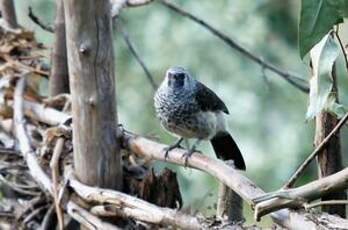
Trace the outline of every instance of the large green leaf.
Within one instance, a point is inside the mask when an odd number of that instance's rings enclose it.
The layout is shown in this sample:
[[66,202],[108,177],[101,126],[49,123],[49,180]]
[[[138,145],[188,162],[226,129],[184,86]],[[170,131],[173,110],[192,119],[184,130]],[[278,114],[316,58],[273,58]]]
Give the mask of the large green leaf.
[[314,118],[320,111],[325,110],[332,111],[336,113],[340,116],[344,108],[335,102],[335,95],[332,95],[331,92],[333,87],[332,70],[334,63],[337,58],[339,54],[339,47],[335,41],[330,35],[326,35],[319,43],[314,46],[310,52],[310,55],[312,63],[312,75],[310,81],[310,87],[309,104],[306,116],[308,120],[309,119]]
[[337,9],[338,9],[341,16],[342,17],[348,17],[348,0],[329,0],[334,2],[334,4],[337,4]]
[[301,59],[310,51],[312,47],[316,44],[332,29],[334,25],[339,23],[343,21],[343,15],[345,11],[346,13],[347,0],[302,0],[301,7],[301,12],[299,30],[299,46]]

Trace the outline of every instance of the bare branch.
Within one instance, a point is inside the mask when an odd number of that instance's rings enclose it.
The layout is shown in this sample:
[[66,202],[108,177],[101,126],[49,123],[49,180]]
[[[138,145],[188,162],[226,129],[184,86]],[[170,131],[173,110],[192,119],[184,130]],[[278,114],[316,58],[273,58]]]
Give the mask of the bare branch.
[[143,60],[140,56],[136,50],[129,37],[129,35],[127,31],[124,27],[123,24],[119,23],[121,32],[124,40],[130,52],[134,57],[138,63],[139,63],[143,70],[153,89],[156,90],[157,88],[157,84],[156,84],[152,75],[146,66]]
[[339,35],[339,32],[338,27],[337,25],[337,30],[335,31],[335,35],[338,41],[341,48],[341,50],[343,54],[346,67],[347,72],[348,70],[348,53]]
[[346,113],[333,129],[329,134],[315,149],[307,158],[298,168],[295,172],[286,183],[283,187],[284,189],[287,188],[291,187],[296,181],[301,173],[302,173],[309,163],[313,160],[316,155],[322,151],[322,150],[333,136],[335,135],[346,122],[348,118],[348,113]]
[[97,217],[91,214],[86,210],[82,208],[76,204],[72,202],[68,202],[67,207],[67,211],[69,215],[89,229],[96,230],[120,230],[120,228],[103,221]]
[[302,78],[296,75],[286,71],[268,62],[264,61],[262,57],[258,57],[245,48],[237,42],[222,32],[212,26],[200,18],[181,8],[177,5],[167,0],[161,0],[160,2],[167,7],[177,13],[188,18],[201,25],[208,30],[214,35],[224,41],[227,45],[241,53],[243,55],[260,65],[265,69],[267,69],[275,73],[303,92],[308,93],[309,91],[308,82]]
[[51,172],[52,176],[52,181],[53,185],[52,186],[53,196],[55,207],[55,209],[57,216],[59,226],[59,230],[63,230],[64,228],[64,218],[62,210],[60,206],[58,198],[59,184],[59,159],[63,149],[64,145],[64,138],[61,137],[57,139],[56,143],[50,163]]
[[[229,167],[219,160],[213,160],[199,153],[194,153],[188,162],[188,166],[207,172],[226,184],[237,192],[249,203],[253,203],[253,198],[261,196],[265,194],[263,191],[248,179],[235,170]],[[294,226],[300,226],[304,229],[315,229],[323,224],[317,220],[325,220],[326,223],[334,223],[337,228],[341,227],[345,230],[345,226],[348,226],[347,220],[323,213],[314,217],[309,218],[309,214],[298,211],[290,211],[287,209],[283,209],[272,213],[271,216],[276,223],[286,228],[291,228]],[[155,159],[165,161],[164,152],[161,150],[167,145],[160,144],[142,137],[133,135],[127,131],[123,135],[123,146],[138,155],[150,159]],[[340,181],[341,185],[346,183],[340,175],[348,173],[348,168],[336,174],[322,179],[318,183],[312,182],[317,186],[321,183],[323,190],[333,183]],[[171,151],[167,161],[178,164],[184,165],[185,161],[182,157],[185,151],[176,149]],[[32,118],[42,121],[39,119],[48,120],[44,116],[38,117],[34,114],[29,114]],[[318,187],[312,186],[312,190],[307,188],[309,193],[318,191]],[[64,119],[60,119],[63,115],[56,118],[56,123],[61,123],[65,121]],[[332,177],[336,178],[336,181],[332,181]],[[311,197],[318,196],[312,194]],[[292,204],[297,203],[292,200]],[[299,192],[299,190],[291,189],[296,191]],[[279,200],[279,198],[275,198],[274,199]],[[337,179],[338,174],[339,179]]]
[[54,32],[54,27],[50,25],[47,25],[44,23],[42,21],[39,17],[35,15],[32,9],[33,8],[29,6],[28,11],[29,11],[28,15],[31,20],[41,28],[44,30],[49,32],[52,33]]
[[321,201],[313,203],[307,204],[304,205],[304,206],[306,210],[317,207],[325,205],[335,205],[339,204],[348,205],[348,200],[330,200],[328,201]]
[[141,221],[158,224],[166,226],[170,225],[178,228],[185,229],[203,229],[197,218],[184,214],[172,209],[166,208],[161,208],[154,205],[145,201],[123,193],[116,191],[108,189],[104,189],[88,186],[81,183],[72,177],[71,177],[69,181],[71,186],[77,194],[87,201],[92,202],[96,202],[102,204],[111,204],[115,206],[114,210],[116,215],[120,215],[126,217],[131,217]]
[[50,179],[44,172],[41,168],[36,159],[35,154],[31,147],[24,125],[25,123],[23,109],[24,105],[23,97],[25,85],[25,77],[21,77],[18,81],[15,91],[14,98],[14,124],[16,132],[16,136],[19,143],[19,147],[28,165],[31,175],[35,178],[40,178],[39,183],[43,191],[47,191],[52,192]]
[[255,214],[257,219],[264,215],[286,207],[294,207],[298,208],[305,207],[306,203],[313,200],[317,199],[331,192],[334,192],[348,187],[348,168],[341,171],[326,177],[322,178],[299,187],[286,190],[281,190],[277,192],[273,193],[266,194],[264,197],[268,199],[261,199],[262,201],[255,206]]
[[[29,169],[30,173],[34,179],[41,187],[43,191],[47,191],[51,194],[53,194],[52,183],[50,179],[40,166],[32,149],[24,127],[25,120],[24,119],[23,106],[24,102],[23,100],[23,96],[25,85],[25,78],[21,77],[18,82],[15,90],[14,101],[14,120],[17,138],[19,142],[20,149],[25,159]],[[86,216],[84,212],[79,212],[81,211],[75,203],[70,200],[67,205],[68,209],[68,213],[77,221],[84,221]],[[94,226],[103,226],[96,229],[108,229],[103,227],[108,226],[92,215],[88,216],[88,222],[94,224]],[[119,229],[112,226],[114,228],[108,228],[111,229]],[[102,225],[99,224],[102,223]]]

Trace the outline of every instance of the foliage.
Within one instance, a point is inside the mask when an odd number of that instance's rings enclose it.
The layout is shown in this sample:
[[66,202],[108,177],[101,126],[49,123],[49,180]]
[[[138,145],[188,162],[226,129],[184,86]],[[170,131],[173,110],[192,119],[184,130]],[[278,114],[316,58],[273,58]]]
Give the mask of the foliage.
[[337,58],[340,50],[333,37],[327,34],[321,41],[312,48],[311,53],[312,72],[312,76],[310,80],[310,90],[309,103],[308,110],[306,115],[307,119],[313,119],[317,114],[323,110],[334,110],[342,116],[344,115],[344,109],[336,104],[336,96],[331,93],[332,92],[333,84],[332,69]]
[[300,23],[299,28],[299,46],[301,59],[305,56],[315,44],[319,42],[336,24],[343,22],[343,17],[347,16],[348,10],[348,5],[347,1],[343,0],[302,0],[301,9]]

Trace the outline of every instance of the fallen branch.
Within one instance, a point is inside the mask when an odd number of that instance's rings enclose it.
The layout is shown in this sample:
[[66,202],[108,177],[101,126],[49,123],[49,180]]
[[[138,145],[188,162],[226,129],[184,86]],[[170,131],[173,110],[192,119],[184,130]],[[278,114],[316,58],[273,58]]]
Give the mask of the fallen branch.
[[[29,169],[30,173],[35,181],[39,184],[42,190],[48,192],[53,195],[52,183],[50,179],[40,166],[37,160],[34,152],[31,148],[29,140],[25,130],[24,123],[25,123],[23,110],[23,106],[24,102],[23,97],[25,85],[25,77],[23,77],[18,80],[14,96],[14,123],[16,132],[16,136],[19,143],[19,147],[21,152],[24,157]],[[78,221],[83,221],[86,216],[84,212],[79,212],[78,206],[73,202],[69,201],[67,205],[68,209],[68,213],[71,214],[74,219]],[[98,217],[93,218],[90,216],[87,217],[90,224],[95,222],[95,226],[101,226],[98,224],[102,221],[97,218]],[[103,227],[98,229],[104,229]],[[116,227],[112,229],[117,229]],[[77,212],[74,210],[78,210]]]
[[57,216],[59,228],[59,230],[63,230],[64,228],[64,219],[63,212],[60,206],[59,199],[58,201],[59,181],[59,159],[63,149],[64,145],[64,138],[61,137],[57,139],[56,143],[50,163],[51,172],[52,176],[52,180],[53,186],[52,185],[54,203],[55,205],[55,209]]
[[117,227],[106,222],[91,214],[86,210],[82,208],[75,203],[70,201],[67,205],[67,210],[68,214],[83,225],[89,229],[96,230],[119,230],[121,229]]
[[303,92],[308,93],[309,91],[308,82],[302,78],[284,70],[283,70],[276,66],[268,62],[264,61],[264,59],[255,55],[237,42],[222,32],[212,26],[200,18],[181,8],[177,5],[167,0],[161,0],[160,2],[165,6],[177,13],[192,20],[205,28],[209,31],[214,35],[219,38],[232,48],[236,50],[246,57],[260,65],[263,69],[267,69],[275,73]]
[[337,124],[329,134],[317,147],[307,158],[298,168],[295,172],[285,184],[283,187],[283,189],[289,188],[295,183],[299,176],[313,159],[314,159],[317,154],[320,153],[329,141],[340,129],[346,122],[348,119],[348,113],[346,113]]
[[37,181],[43,191],[47,191],[52,193],[51,183],[49,178],[41,168],[35,157],[35,153],[32,149],[24,126],[25,123],[23,110],[24,106],[24,102],[23,97],[25,85],[25,76],[24,76],[18,80],[14,95],[14,124],[16,133],[16,137],[19,143],[19,148],[23,156],[27,163],[30,173],[33,177],[38,179]]
[[[194,153],[188,161],[188,166],[202,170],[210,174],[226,184],[245,199],[250,204],[252,204],[254,198],[261,196],[265,194],[260,188],[240,173],[224,164],[222,161],[211,159],[199,153]],[[317,220],[319,219],[331,223],[339,223],[334,226],[348,226],[347,220],[323,213],[312,219],[308,217],[310,214],[297,211],[291,211],[287,209],[283,209],[272,213],[271,216],[274,222],[286,228],[292,229],[295,226],[300,226],[304,229],[315,229],[323,225]],[[128,132],[123,132],[122,138],[123,138],[123,147],[144,158],[160,160],[165,162],[163,148],[168,146],[167,145],[161,144],[139,136],[134,135]],[[184,150],[175,149],[170,152],[168,160],[168,162],[184,165],[186,161],[182,157],[185,152]],[[61,112],[55,111],[63,114],[54,121],[57,123],[61,123],[66,120],[60,118],[68,116]],[[36,117],[34,113],[33,119],[40,120],[40,117]],[[41,119],[46,120],[45,113]],[[38,106],[36,102],[32,105]],[[324,178],[322,180],[328,180]],[[117,132],[121,134],[122,132]]]
[[177,228],[186,229],[202,229],[202,226],[196,217],[190,216],[175,210],[167,208],[161,208],[145,201],[123,193],[114,190],[97,188],[85,185],[81,183],[71,176],[69,179],[69,184],[80,197],[87,201],[95,203],[96,202],[100,204],[112,204],[114,207],[113,211],[115,216],[129,217],[146,222],[166,226],[170,225]]

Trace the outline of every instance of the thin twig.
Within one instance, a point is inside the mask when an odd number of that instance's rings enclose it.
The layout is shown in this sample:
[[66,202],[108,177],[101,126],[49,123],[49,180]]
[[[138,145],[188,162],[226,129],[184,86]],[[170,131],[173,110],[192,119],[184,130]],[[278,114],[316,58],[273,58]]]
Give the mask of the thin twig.
[[129,37],[129,35],[127,31],[124,27],[123,24],[119,23],[120,27],[120,30],[124,40],[130,52],[134,57],[138,63],[139,63],[143,70],[153,89],[156,90],[157,88],[157,84],[156,84],[152,75],[146,66],[144,62],[136,50]]
[[50,75],[49,74],[47,71],[45,71],[31,67],[31,66],[26,65],[19,61],[12,59],[12,57],[10,55],[6,54],[2,55],[1,54],[1,59],[2,58],[8,63],[18,67],[19,68],[23,69],[23,72],[27,72],[29,71],[46,77]]
[[339,204],[344,205],[348,205],[348,200],[331,200],[327,201],[321,201],[313,203],[307,204],[304,205],[304,206],[306,210],[320,206],[327,205],[335,205]]
[[52,187],[54,201],[59,227],[60,230],[64,230],[64,219],[63,212],[61,208],[58,200],[59,182],[59,159],[63,149],[64,145],[64,138],[60,137],[57,141],[54,149],[52,157],[50,162],[50,166],[52,175],[52,179],[53,189]]
[[346,113],[329,134],[315,149],[307,158],[298,168],[295,172],[285,184],[283,187],[283,189],[289,188],[295,183],[299,176],[304,170],[307,166],[314,158],[318,153],[320,153],[329,141],[340,129],[346,122],[348,119],[348,113]]
[[339,31],[338,28],[335,32],[335,35],[338,41],[341,48],[342,52],[343,53],[346,67],[347,72],[348,70],[348,54],[339,35]]
[[181,8],[177,5],[166,0],[161,0],[160,2],[167,7],[172,10],[179,14],[188,18],[201,25],[223,41],[232,48],[236,50],[248,58],[260,65],[264,68],[269,70],[275,73],[303,92],[309,93],[308,82],[302,78],[289,72],[282,69],[270,63],[263,60],[263,58],[257,56],[252,53],[237,42],[222,32],[212,26],[200,18]]
[[44,30],[50,32],[50,33],[54,33],[54,27],[50,25],[47,25],[44,23],[42,21],[39,17],[35,15],[32,9],[33,8],[29,6],[28,11],[29,9],[29,11],[28,15],[31,20],[40,27]]

